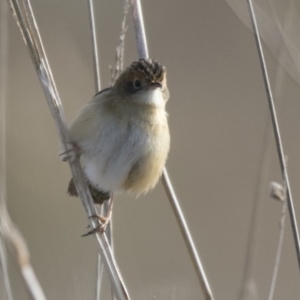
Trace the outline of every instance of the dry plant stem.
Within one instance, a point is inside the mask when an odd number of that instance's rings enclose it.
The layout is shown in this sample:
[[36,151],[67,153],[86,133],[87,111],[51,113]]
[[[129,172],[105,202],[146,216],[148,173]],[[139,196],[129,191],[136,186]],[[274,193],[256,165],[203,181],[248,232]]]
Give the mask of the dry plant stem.
[[[112,227],[113,229],[112,215],[113,201],[114,195],[112,192],[109,200],[105,202],[104,203],[101,208],[101,210],[102,216],[103,216],[108,220],[109,220],[105,230],[108,241],[108,242],[110,245],[112,251],[113,253],[113,242]],[[101,297],[100,296],[101,290],[101,286],[103,278],[101,277],[100,276],[101,280],[102,281],[98,282],[99,286],[99,292],[97,288],[97,296]],[[103,264],[100,264],[100,267],[98,271],[99,271],[101,276],[103,276]],[[115,299],[113,289],[111,289],[111,299]]]
[[123,70],[124,60],[124,55],[125,35],[127,30],[126,21],[129,5],[128,0],[124,0],[123,18],[122,22],[121,29],[118,46],[117,46],[116,50],[115,61],[115,70],[113,71],[112,67],[110,67],[111,71],[111,84],[109,85],[113,86],[113,85],[118,77],[119,77]]
[[[99,66],[98,51],[98,45],[96,37],[96,27],[95,22],[94,11],[93,0],[88,0],[89,10],[89,18],[92,40],[93,55],[94,69],[94,75],[96,92],[101,91],[101,86]],[[127,0],[125,0],[124,14],[122,24],[122,28],[120,36],[120,41],[116,51],[116,64],[115,73],[112,79],[112,84],[113,84],[122,71],[123,67],[124,43],[126,28],[126,19],[128,8],[128,4]],[[96,295],[96,300],[100,299],[101,292],[101,288],[103,277],[103,266],[100,255],[98,255],[97,270]],[[112,218],[106,228],[106,234],[110,245],[113,252],[112,223]],[[106,201],[101,207],[101,211],[100,214],[105,216],[109,213],[110,207],[110,203]],[[113,289],[112,291],[112,300],[113,298]]]
[[[97,92],[101,90],[101,85],[99,68],[98,51],[98,46],[96,36],[96,28],[95,21],[93,4],[93,0],[88,0],[89,10],[89,17],[91,32],[94,63],[94,75],[96,91]],[[121,73],[123,69],[124,45],[126,29],[126,18],[128,11],[128,0],[125,0],[123,19],[122,24],[119,44],[116,50],[116,65],[114,75],[112,72],[112,77],[111,86],[114,83]],[[101,291],[101,286],[103,278],[103,266],[100,255],[98,256],[97,271],[96,296],[96,300],[100,299]],[[110,245],[113,252],[112,224],[112,218],[106,228],[106,234]],[[101,215],[106,215],[110,213],[113,194],[109,202],[106,201],[101,207]],[[112,300],[113,298],[113,289],[112,292]]]
[[206,300],[214,300],[213,295],[211,290],[206,276],[195,246],[187,224],[181,209],[179,203],[168,176],[166,169],[164,169],[163,173],[162,182],[176,218],[180,228],[187,247],[193,262],[202,290]]
[[[127,29],[126,24],[126,19],[128,12],[128,6],[129,8],[128,0],[124,0],[124,5],[123,18],[121,27],[121,31],[118,45],[116,49],[115,66],[115,72],[112,72],[111,87],[123,71],[124,56],[125,34]],[[112,203],[114,195],[111,192],[111,197],[109,201],[104,202],[102,209],[104,217],[109,215],[107,214],[112,214]],[[113,224],[112,217],[106,229],[107,238],[113,252]],[[98,282],[99,286],[99,289],[97,289],[97,296],[100,297],[100,292],[101,282]],[[102,274],[103,267],[100,265],[99,273]],[[111,299],[114,299],[113,289],[111,291]]]
[[[283,190],[282,209],[280,222],[279,227],[280,225],[280,230],[278,243],[277,250],[272,279],[268,300],[272,300],[274,295],[277,279],[282,250],[285,231],[286,214],[287,208],[287,198],[286,181],[284,178],[283,185]],[[277,73],[275,84],[275,95],[279,95],[279,92],[282,86],[283,76],[283,70],[279,65],[279,69]],[[289,2],[289,6],[287,12],[284,19],[284,29],[290,29],[291,25],[291,20],[292,20],[291,16],[293,8]],[[287,51],[286,46],[280,56],[279,62],[280,60],[284,64],[287,57]],[[270,3],[272,11],[278,24],[279,21],[273,5]]]
[[[252,212],[251,225],[246,249],[246,254],[245,265],[242,278],[241,293],[239,299],[249,299],[249,293],[253,292],[249,288],[250,284],[254,282],[253,273],[255,258],[255,254],[257,246],[257,235],[259,231],[259,227],[262,213],[261,208],[265,188],[266,184],[267,172],[269,168],[271,152],[271,121],[268,117],[263,142],[263,153],[260,160],[259,166],[259,174],[257,175],[257,179],[255,191],[254,203]],[[276,74],[274,93],[278,98],[278,104],[282,102],[280,98],[283,81],[283,75],[284,77],[283,69],[279,64],[278,66]],[[288,53],[286,47],[284,47],[279,56],[279,60],[284,64],[287,58]],[[284,22],[284,27],[290,26],[290,15],[289,13],[285,15]]]
[[[0,6],[0,70],[0,193],[2,193],[5,200],[6,198],[6,85],[7,63],[8,54],[7,50],[8,46],[8,13],[9,13],[7,5],[4,1],[1,1]],[[5,291],[6,297],[7,300],[11,300],[13,299],[9,277],[7,262],[6,251],[5,246],[2,235],[0,235],[0,271],[2,271]]]
[[148,58],[149,54],[148,55],[148,50],[146,36],[144,26],[143,15],[142,13],[141,4],[139,0],[130,0],[131,10],[133,21],[135,32],[137,48],[137,51],[140,58]]
[[259,32],[254,11],[253,6],[251,0],[247,0],[248,5],[256,43],[258,50],[261,67],[266,91],[271,115],[272,122],[276,143],[282,175],[286,182],[287,196],[287,201],[291,223],[297,258],[298,264],[300,270],[300,249],[299,236],[296,217],[294,207],[288,174],[286,166],[285,157],[283,149],[279,127],[274,103],[266,65]]
[[6,297],[7,300],[13,300],[13,299],[10,282],[9,277],[9,275],[7,265],[7,259],[5,246],[3,236],[2,238],[2,234],[0,234],[0,270],[2,271],[4,284],[5,291]]
[[93,57],[94,78],[96,90],[96,93],[100,91],[101,89],[100,73],[99,66],[99,60],[97,42],[96,28],[95,24],[94,11],[94,7],[93,0],[88,0],[89,15],[89,19],[91,34],[92,39]]
[[46,300],[44,293],[34,272],[30,262],[30,257],[28,249],[26,243],[24,239],[19,231],[12,222],[8,213],[3,195],[0,193],[0,234],[5,240],[9,247],[9,248],[14,255],[18,264],[23,278],[30,295],[33,300]]
[[[285,197],[284,197],[282,205],[281,219],[280,222],[280,230],[279,239],[278,243],[276,256],[273,274],[270,290],[268,300],[272,300],[273,298],[276,284],[278,272],[281,256],[282,249],[284,237],[285,229],[286,212],[287,208],[286,193],[286,186],[284,186]],[[283,185],[286,185],[285,181]]]
[[[93,60],[94,79],[95,87],[95,91],[96,93],[100,91],[101,90],[101,86],[100,73],[99,64],[98,47],[96,29],[94,13],[94,1],[92,0],[88,0],[89,20],[91,35],[92,44]],[[103,276],[103,264],[101,260],[101,256],[98,252],[97,259],[97,264],[96,285],[96,294],[95,298],[96,300],[100,299],[101,292],[101,288]],[[103,209],[101,207],[101,211],[100,214],[102,214]]]
[[[114,253],[113,250],[113,221],[112,216],[111,218],[108,224],[107,223],[106,232],[107,238],[111,248],[112,252],[113,253]],[[113,208],[110,206],[110,202],[111,202],[113,198],[113,194],[111,194],[111,198],[103,204],[103,215],[106,216],[110,213],[112,214],[112,211],[109,210]],[[114,300],[114,295],[112,287],[111,290],[111,299]],[[101,269],[99,271],[103,270],[103,267],[101,267]],[[100,300],[100,298],[98,299]],[[102,272],[103,274],[103,271]]]
[[124,60],[125,36],[127,28],[126,24],[126,20],[128,12],[129,5],[128,0],[124,0],[123,18],[121,27],[121,31],[119,39],[119,43],[116,50],[116,66],[115,70],[114,83],[121,74],[123,70]]
[[8,54],[7,50],[8,46],[8,15],[9,11],[7,5],[3,0],[0,3],[0,192],[2,192],[5,199],[6,199],[6,82],[7,68]]
[[[111,86],[113,85],[122,72],[123,71],[124,57],[125,34],[127,29],[126,22],[126,20],[128,12],[129,5],[128,0],[124,0],[124,5],[123,18],[121,27],[121,31],[119,41],[119,43],[116,49],[116,53],[115,70],[114,75],[112,72],[112,77]],[[105,216],[108,216],[108,214],[112,214],[112,206],[114,194],[112,193],[111,192],[111,197],[109,201],[104,202],[102,209]],[[112,250],[113,252],[113,226],[112,217],[106,229],[108,240]],[[114,299],[113,290],[111,290],[111,298]],[[101,273],[103,268],[98,269],[101,275]],[[99,292],[96,294],[100,296],[100,293]]]
[[97,259],[97,272],[96,276],[97,280],[96,285],[96,294],[95,298],[96,300],[100,300],[101,293],[101,289],[103,277],[103,263],[102,263],[100,254],[98,254]]
[[271,150],[270,146],[271,134],[269,120],[267,120],[267,124],[263,140],[263,152],[260,158],[259,168],[258,173],[256,177],[257,179],[255,187],[254,201],[251,216],[251,223],[248,237],[247,242],[245,263],[242,278],[240,293],[238,299],[244,300],[251,299],[255,299],[254,295],[249,294],[253,293],[252,286],[254,283],[253,273],[257,243],[257,236],[259,232],[259,227],[261,219],[261,206],[262,208],[264,190],[266,183],[267,172],[269,168]]
[[[70,139],[69,132],[65,120],[63,109],[47,59],[39,33],[29,0],[22,0],[23,9],[21,9],[18,0],[8,0],[10,7],[21,32],[28,49],[42,86],[48,104],[56,125],[61,141],[63,147],[63,151],[67,150]],[[99,250],[103,261],[114,289],[116,298],[119,300],[129,299],[129,297],[111,252],[111,250],[106,238],[105,234],[101,234],[98,231],[95,235],[99,245]],[[96,210],[86,182],[85,177],[78,159],[69,162],[72,174],[77,190],[87,214],[90,217],[96,214]],[[89,218],[92,227],[95,228],[99,226],[99,222],[93,218]]]
[[[206,300],[212,300],[214,299],[206,276],[200,260],[195,246],[180,206],[178,200],[174,191],[167,172],[166,168],[164,168],[162,176],[162,182],[170,203],[175,215],[183,236],[188,249],[200,282],[201,287]],[[136,35],[137,51],[140,58],[148,58],[148,51],[145,32],[142,12],[140,0],[130,0],[132,16]]]

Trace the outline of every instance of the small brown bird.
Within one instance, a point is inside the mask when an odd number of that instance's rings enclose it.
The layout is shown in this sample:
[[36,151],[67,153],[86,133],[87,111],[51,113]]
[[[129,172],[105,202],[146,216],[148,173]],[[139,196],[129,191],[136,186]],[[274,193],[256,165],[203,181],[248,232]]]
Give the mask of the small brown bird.
[[[141,59],[132,63],[119,77],[111,88],[107,88],[96,94],[88,104],[82,108],[70,127],[71,137],[74,143],[80,150],[81,155],[80,160],[88,180],[91,192],[95,202],[100,204],[109,199],[112,192],[125,191],[138,195],[146,193],[155,186],[161,174],[166,161],[170,145],[170,139],[165,105],[169,97],[166,79],[166,68],[157,62],[147,59]],[[73,180],[69,184],[68,193],[73,196],[78,196]]]

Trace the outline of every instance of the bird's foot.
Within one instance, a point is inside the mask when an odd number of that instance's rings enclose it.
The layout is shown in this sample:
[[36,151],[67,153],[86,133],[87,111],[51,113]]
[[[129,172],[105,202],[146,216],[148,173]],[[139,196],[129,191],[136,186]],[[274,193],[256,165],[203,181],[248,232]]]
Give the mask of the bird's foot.
[[112,216],[113,198],[113,194],[112,194],[107,210],[106,216],[104,217],[98,214],[93,215],[88,218],[96,218],[100,223],[99,225],[90,231],[83,235],[82,236],[84,237],[93,234],[97,232],[101,232],[99,233],[102,234],[105,232],[106,228],[110,221]]
[[98,233],[103,234],[105,232],[106,228],[110,221],[111,217],[111,213],[105,217],[102,216],[97,214],[89,217],[90,218],[94,218],[101,222],[100,223],[97,227],[96,227],[85,234],[82,235],[82,237],[85,237],[97,233],[95,232],[100,232]]
[[66,161],[68,160],[72,162],[74,162],[81,154],[81,150],[78,145],[74,142],[68,142],[67,145],[67,150],[62,153],[58,155],[61,157],[62,161]]

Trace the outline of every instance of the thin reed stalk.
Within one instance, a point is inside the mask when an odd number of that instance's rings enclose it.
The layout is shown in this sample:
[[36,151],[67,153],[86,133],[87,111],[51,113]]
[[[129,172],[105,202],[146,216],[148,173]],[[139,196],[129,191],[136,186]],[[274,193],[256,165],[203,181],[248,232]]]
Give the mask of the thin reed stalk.
[[[91,33],[93,54],[94,72],[94,77],[96,92],[100,91],[101,89],[100,71],[99,68],[98,47],[95,21],[93,0],[88,0],[89,12],[89,18]],[[124,48],[125,34],[127,29],[126,24],[126,19],[128,11],[128,0],[125,0],[123,18],[121,29],[120,38],[119,43],[116,50],[116,63],[114,73],[112,70],[111,86],[119,76],[123,70],[124,54]],[[103,266],[100,255],[98,255],[97,268],[96,296],[96,300],[100,299],[101,292],[101,288],[103,277]],[[113,250],[112,222],[113,222],[112,218],[106,228],[106,234],[110,245],[112,250]],[[110,204],[107,200],[101,207],[101,214],[105,216],[110,208]],[[112,292],[112,299],[113,297],[113,290]]]
[[[286,182],[284,179],[283,188],[281,185],[281,190],[278,191],[274,190],[278,186],[273,184],[271,192],[271,197],[273,194],[273,198],[282,202],[282,208],[280,222],[279,227],[280,225],[280,231],[277,249],[275,261],[274,268],[271,285],[269,293],[268,300],[273,300],[277,279],[282,250],[284,237],[285,230],[285,226],[287,206],[286,195],[287,195]],[[274,197],[275,194],[278,197]]]
[[[0,193],[2,193],[4,199],[6,199],[6,81],[8,54],[7,50],[8,46],[8,15],[9,13],[7,5],[3,0],[0,3],[0,69]],[[4,241],[2,236],[0,234],[0,271],[2,271],[3,277],[4,287],[7,300],[13,300],[12,292],[10,282],[7,264],[6,250]]]
[[11,286],[10,281],[7,264],[7,256],[6,249],[3,236],[0,233],[0,271],[1,271],[3,276],[3,280],[6,298],[8,300],[13,300],[13,298]]
[[[213,300],[214,298],[201,262],[195,246],[187,224],[179,203],[173,188],[167,172],[166,168],[164,168],[162,178],[162,182],[166,193],[176,218],[185,242],[192,260],[204,295],[206,300]],[[144,25],[142,10],[140,0],[130,0],[132,16],[135,30],[137,49],[138,54],[140,58],[149,58],[148,50]]]
[[[99,60],[98,49],[97,36],[95,20],[94,11],[94,1],[92,0],[87,0],[88,4],[89,20],[91,35],[92,46],[93,60],[94,81],[95,87],[95,91],[96,93],[100,91],[101,89],[101,82],[100,75]],[[95,294],[96,292],[95,298],[96,300],[100,299],[103,274],[103,264],[101,260],[101,256],[98,252],[97,258],[97,262],[96,283],[96,289]],[[103,207],[102,205],[100,214],[104,213],[103,212]],[[110,238],[108,235],[108,240],[109,242]],[[110,226],[110,224],[107,225]],[[107,230],[106,233],[107,235]]]
[[[263,152],[259,164],[259,170],[257,176],[257,182],[256,182],[254,202],[251,217],[251,222],[248,241],[247,243],[245,264],[242,279],[241,291],[239,299],[245,300],[249,299],[250,295],[253,291],[253,285],[255,286],[253,275],[254,266],[256,250],[258,246],[257,236],[259,232],[259,227],[261,222],[263,197],[266,184],[267,173],[269,169],[271,153],[271,139],[272,135],[271,120],[267,118],[267,123],[263,140]],[[279,63],[277,69],[274,87],[274,91],[275,97],[278,97],[277,105],[282,103],[281,91],[282,89],[284,74],[284,70],[281,64],[284,66],[288,53],[287,47],[283,47],[279,56]],[[284,21],[284,28],[289,27],[290,25],[290,15],[291,9],[285,16]]]
[[299,235],[297,223],[293,201],[292,194],[290,186],[289,178],[286,165],[284,152],[281,137],[278,121],[270,83],[262,46],[258,27],[254,10],[253,5],[251,0],[247,0],[250,16],[255,38],[257,48],[262,72],[268,101],[276,144],[282,176],[286,183],[287,195],[287,201],[289,213],[293,235],[295,246],[298,265],[300,271],[300,248]]
[[7,210],[6,204],[4,198],[2,194],[0,194],[0,234],[4,239],[8,245],[11,252],[16,258],[21,274],[31,298],[31,299],[36,300],[46,300],[46,298],[39,282],[31,265],[29,251],[25,241],[21,233],[16,227],[11,220]]
[[[24,0],[20,1],[14,0],[8,0],[12,12],[21,32],[28,49],[46,98],[48,104],[56,125],[57,130],[59,134],[62,145],[63,151],[72,150],[68,128],[66,124],[62,105],[52,74],[44,49],[37,25],[35,19],[30,2],[30,0]],[[105,235],[97,231],[95,236],[99,246],[99,253],[101,254],[102,260],[108,273],[110,281],[113,287],[116,299],[121,300],[129,299],[128,293],[118,269],[109,244]],[[73,160],[69,159],[69,163],[77,190],[89,219],[92,228],[96,228],[100,225],[98,220],[92,217],[97,213],[90,193],[78,157]],[[20,5],[22,3],[22,9]]]

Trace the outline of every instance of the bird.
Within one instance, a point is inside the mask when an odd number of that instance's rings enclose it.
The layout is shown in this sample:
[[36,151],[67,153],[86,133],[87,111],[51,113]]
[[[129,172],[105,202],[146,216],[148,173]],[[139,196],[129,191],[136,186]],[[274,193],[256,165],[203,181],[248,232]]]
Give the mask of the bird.
[[[80,162],[85,174],[94,202],[98,205],[111,198],[113,193],[125,192],[138,196],[146,193],[155,187],[161,175],[166,162],[170,147],[170,137],[168,123],[168,116],[165,107],[169,97],[166,76],[166,68],[158,62],[150,59],[140,59],[131,63],[120,75],[112,86],[97,93],[79,112],[69,128],[72,144],[80,151]],[[79,196],[72,178],[67,189],[70,196]]]

